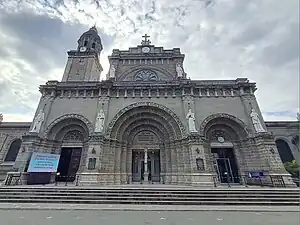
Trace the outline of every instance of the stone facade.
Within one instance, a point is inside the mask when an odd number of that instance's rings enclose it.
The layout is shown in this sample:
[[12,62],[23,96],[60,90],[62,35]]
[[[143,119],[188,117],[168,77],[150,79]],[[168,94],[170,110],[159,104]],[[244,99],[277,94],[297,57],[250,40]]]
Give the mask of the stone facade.
[[[76,170],[80,183],[88,185],[119,184],[126,184],[138,181],[142,182],[149,181],[171,184],[194,185],[213,185],[213,176],[219,177],[218,182],[225,182],[220,174],[230,172],[230,182],[241,183],[238,177],[247,174],[251,171],[263,171],[266,175],[278,174],[283,175],[288,185],[290,175],[285,171],[276,147],[275,140],[277,130],[272,122],[264,123],[254,93],[257,86],[244,77],[233,80],[187,80],[183,67],[184,56],[177,47],[169,50],[152,45],[146,36],[140,45],[125,51],[115,49],[109,57],[110,68],[105,81],[98,81],[102,70],[99,58],[102,48],[101,40],[94,27],[80,37],[77,50],[70,53],[62,81],[49,81],[40,87],[41,97],[33,123],[1,123],[0,128],[1,142],[0,161],[4,166],[4,156],[8,154],[11,141],[17,137],[22,139],[20,150],[10,169],[25,172],[32,151],[61,154],[67,148],[81,149],[80,161]],[[254,108],[264,132],[256,132],[250,114]],[[295,121],[294,126],[299,127]],[[286,136],[284,132],[279,134]]]

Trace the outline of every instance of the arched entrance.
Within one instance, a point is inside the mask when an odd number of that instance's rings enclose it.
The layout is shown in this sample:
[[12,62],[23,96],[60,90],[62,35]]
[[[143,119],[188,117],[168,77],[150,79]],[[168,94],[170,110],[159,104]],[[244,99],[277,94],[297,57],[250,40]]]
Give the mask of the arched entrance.
[[120,174],[121,183],[142,182],[160,182],[162,179],[167,180],[174,171],[172,165],[176,165],[176,153],[172,155],[172,151],[176,151],[173,146],[175,141],[182,138],[183,127],[177,116],[171,111],[165,107],[154,103],[145,103],[133,104],[117,114],[110,125],[107,134],[111,139],[116,140],[122,145],[115,148],[115,174]]
[[78,118],[73,118],[71,115],[69,118],[64,116],[64,118],[53,122],[54,123],[50,124],[45,135],[46,135],[48,140],[52,140],[56,143],[55,147],[52,149],[52,153],[60,154],[60,158],[57,171],[59,175],[56,178],[57,181],[66,181],[73,182],[83,160],[82,158],[82,154],[87,147],[86,145],[89,134],[89,130],[87,124]]
[[288,162],[292,162],[294,159],[295,161],[295,159],[290,148],[288,144],[285,140],[281,139],[278,139],[274,142],[276,142],[276,145],[282,162],[284,163]]
[[246,128],[243,122],[232,116],[227,114],[217,114],[211,116],[204,121],[201,127],[201,129],[207,141],[209,147],[210,157],[213,164],[213,171],[217,176],[218,181],[221,183],[240,183],[240,174],[238,156],[241,157],[242,153],[243,154],[239,148],[241,140],[245,139],[247,137],[247,133]]

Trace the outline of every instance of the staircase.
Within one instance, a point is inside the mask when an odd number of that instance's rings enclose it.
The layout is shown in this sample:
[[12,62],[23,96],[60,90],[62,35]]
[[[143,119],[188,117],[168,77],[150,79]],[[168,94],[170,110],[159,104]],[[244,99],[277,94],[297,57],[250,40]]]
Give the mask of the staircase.
[[299,189],[275,188],[214,188],[210,189],[186,187],[181,188],[176,186],[166,188],[165,186],[155,187],[145,187],[141,185],[136,187],[127,187],[127,186],[94,188],[86,187],[61,187],[57,186],[53,187],[42,186],[38,187],[23,186],[7,187],[0,187],[0,203],[54,203],[77,204],[144,204],[167,205],[244,205],[253,206],[257,205],[262,206],[300,206],[300,194]]

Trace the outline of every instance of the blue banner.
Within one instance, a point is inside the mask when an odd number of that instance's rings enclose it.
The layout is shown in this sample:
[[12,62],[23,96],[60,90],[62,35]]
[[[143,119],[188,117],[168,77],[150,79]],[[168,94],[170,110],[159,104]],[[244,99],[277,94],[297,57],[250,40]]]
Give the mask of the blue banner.
[[37,152],[33,152],[31,158],[28,170],[26,171],[31,172],[57,172],[58,162],[59,164],[60,155],[58,154],[41,153]]

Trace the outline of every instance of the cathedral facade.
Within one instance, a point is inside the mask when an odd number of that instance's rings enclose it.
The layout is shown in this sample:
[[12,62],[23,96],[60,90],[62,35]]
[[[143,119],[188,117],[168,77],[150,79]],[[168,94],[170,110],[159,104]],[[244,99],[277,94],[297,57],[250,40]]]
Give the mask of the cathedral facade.
[[[271,129],[276,130],[280,124],[272,123],[268,128],[263,119],[255,97],[256,85],[245,78],[238,78],[234,80],[189,80],[183,68],[184,57],[179,48],[166,49],[152,45],[146,34],[140,45],[126,50],[114,49],[109,57],[110,67],[105,81],[99,81],[102,68],[99,58],[103,47],[96,28],[92,27],[79,38],[77,50],[68,51],[68,59],[63,76],[62,81],[50,81],[40,86],[41,98],[32,123],[0,123],[1,141],[2,147],[0,151],[0,171],[18,171],[26,174],[28,165],[32,152],[61,154],[58,169],[59,175],[56,179],[60,181],[74,181],[76,176],[78,184],[88,185],[129,184],[143,182],[185,185],[213,185],[215,177],[219,183],[242,183],[240,177],[256,171],[269,175],[281,175],[287,184],[291,183],[290,176],[285,170]],[[299,151],[299,135],[298,141],[289,157],[296,158],[295,152]],[[291,122],[292,129],[298,130],[298,123]],[[15,150],[10,150],[12,143]],[[14,130],[14,135],[8,133]]]

